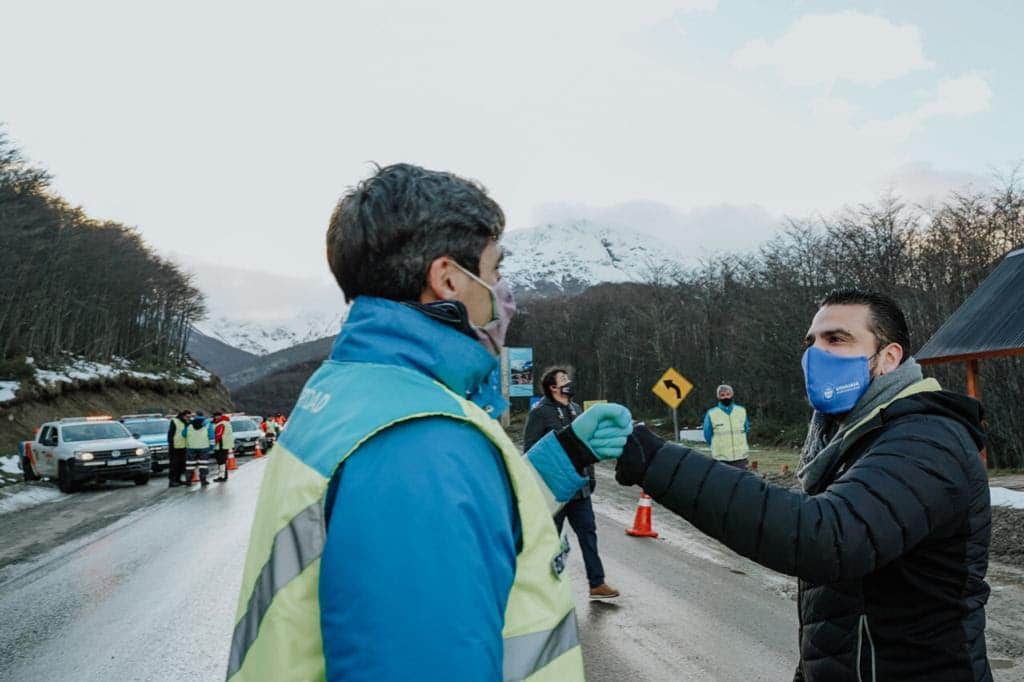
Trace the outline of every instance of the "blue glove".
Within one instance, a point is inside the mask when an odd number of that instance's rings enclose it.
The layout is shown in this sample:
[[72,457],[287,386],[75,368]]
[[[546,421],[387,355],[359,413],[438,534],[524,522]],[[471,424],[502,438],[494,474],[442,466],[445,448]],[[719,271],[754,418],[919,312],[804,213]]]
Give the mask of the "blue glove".
[[626,407],[612,403],[595,405],[576,418],[570,425],[572,432],[585,444],[598,460],[610,459],[619,457],[633,429],[631,414]]

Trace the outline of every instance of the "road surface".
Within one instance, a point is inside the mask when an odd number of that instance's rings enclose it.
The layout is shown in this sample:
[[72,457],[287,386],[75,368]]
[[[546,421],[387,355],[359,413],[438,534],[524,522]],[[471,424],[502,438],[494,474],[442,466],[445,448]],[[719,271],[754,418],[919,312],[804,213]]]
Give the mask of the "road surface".
[[[159,478],[144,488],[116,483],[0,517],[0,681],[221,680],[224,672],[250,522],[266,459],[243,465],[226,485],[212,484],[208,489],[167,489]],[[789,680],[796,657],[796,621],[793,581],[752,564],[699,535],[685,523],[655,506],[655,527],[663,536],[657,540],[630,538],[622,531],[632,520],[637,490],[616,487],[602,470],[596,501],[602,555],[609,581],[624,593],[617,601],[606,603],[588,602],[580,557],[574,547],[568,568],[577,594],[579,622],[589,680],[599,682],[627,680]],[[1020,613],[1020,585],[998,587],[992,599],[1018,599],[1003,610]],[[1010,669],[996,671],[998,680],[1017,680],[1020,667],[1007,660]]]

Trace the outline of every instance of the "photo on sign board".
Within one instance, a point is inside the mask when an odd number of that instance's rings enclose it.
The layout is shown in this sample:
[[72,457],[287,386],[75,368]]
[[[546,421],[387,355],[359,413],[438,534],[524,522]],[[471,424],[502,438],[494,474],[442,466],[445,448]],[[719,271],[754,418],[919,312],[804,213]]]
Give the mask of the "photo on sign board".
[[530,397],[534,394],[533,363],[533,353],[532,348],[508,348],[508,360],[510,376],[509,381],[509,396],[514,397]]

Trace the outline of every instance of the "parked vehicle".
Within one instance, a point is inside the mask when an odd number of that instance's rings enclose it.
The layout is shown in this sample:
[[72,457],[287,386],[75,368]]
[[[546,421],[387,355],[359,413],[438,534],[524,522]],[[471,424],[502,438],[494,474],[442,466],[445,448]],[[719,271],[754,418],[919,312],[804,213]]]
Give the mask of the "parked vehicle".
[[76,417],[43,424],[31,446],[36,474],[57,480],[59,488],[66,493],[76,492],[84,482],[102,482],[108,480],[132,480],[138,485],[148,484],[151,472],[151,460],[149,451],[145,444],[132,436],[125,425],[108,417]]
[[236,455],[251,455],[255,453],[257,443],[264,452],[267,448],[267,441],[264,433],[259,426],[258,418],[245,415],[231,415],[231,424],[235,440],[235,449]]
[[132,435],[146,445],[150,452],[152,472],[158,474],[169,466],[169,456],[168,433],[171,420],[158,413],[145,414],[123,415],[120,420],[128,429]]

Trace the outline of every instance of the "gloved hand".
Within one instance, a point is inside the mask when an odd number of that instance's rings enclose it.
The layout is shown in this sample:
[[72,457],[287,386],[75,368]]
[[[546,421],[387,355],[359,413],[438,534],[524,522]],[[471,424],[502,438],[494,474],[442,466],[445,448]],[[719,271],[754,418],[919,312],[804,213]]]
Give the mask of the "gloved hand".
[[616,463],[616,481],[622,485],[628,486],[641,484],[649,467],[658,453],[665,444],[664,440],[655,434],[642,424],[637,424],[628,439],[622,454]]
[[631,414],[626,407],[612,403],[595,405],[574,419],[570,426],[578,438],[585,443],[593,453],[597,460],[609,459],[619,457],[628,437],[633,431]]

